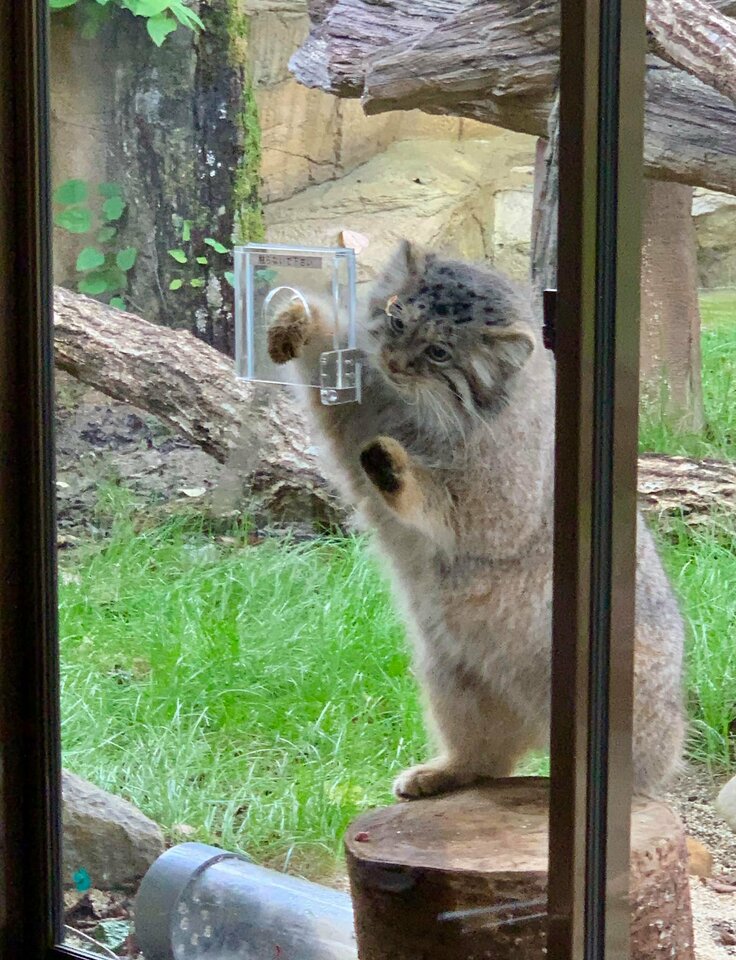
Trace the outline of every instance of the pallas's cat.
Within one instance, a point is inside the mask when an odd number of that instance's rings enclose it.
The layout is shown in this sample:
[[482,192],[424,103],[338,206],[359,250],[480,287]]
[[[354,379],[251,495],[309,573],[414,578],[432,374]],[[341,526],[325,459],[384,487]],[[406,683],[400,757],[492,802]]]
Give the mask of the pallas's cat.
[[[530,300],[497,270],[444,259],[404,241],[364,301],[360,323],[364,359],[362,403],[323,407],[314,389],[305,393],[328,473],[374,533],[407,624],[439,755],[400,774],[394,786],[399,798],[414,798],[451,790],[483,778],[508,776],[527,751],[547,746],[550,712],[552,535],[554,412],[553,366],[532,316]],[[639,517],[637,552],[634,742],[635,790],[649,794],[662,785],[679,764],[684,732],[681,682],[683,623],[649,531]],[[278,316],[269,330],[269,352],[274,362],[295,362],[305,382],[316,382],[319,354],[334,347],[319,302],[292,305]]]

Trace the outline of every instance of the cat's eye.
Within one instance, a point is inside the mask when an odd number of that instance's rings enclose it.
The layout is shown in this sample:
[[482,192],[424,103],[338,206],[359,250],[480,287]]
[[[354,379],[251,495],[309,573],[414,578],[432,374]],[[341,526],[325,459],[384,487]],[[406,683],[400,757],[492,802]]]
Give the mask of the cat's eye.
[[389,327],[393,332],[398,334],[403,332],[405,326],[403,321],[399,317],[392,314],[388,314],[389,322]]
[[439,363],[443,363],[450,360],[451,354],[446,348],[436,344],[432,344],[426,348],[425,352],[427,356],[432,362]]

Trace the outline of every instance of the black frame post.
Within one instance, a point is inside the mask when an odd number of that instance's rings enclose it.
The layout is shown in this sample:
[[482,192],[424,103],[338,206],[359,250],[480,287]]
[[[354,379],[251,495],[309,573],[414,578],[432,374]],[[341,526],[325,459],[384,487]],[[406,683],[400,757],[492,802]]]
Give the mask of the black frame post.
[[0,184],[0,315],[4,324],[0,341],[0,956],[9,960],[42,957],[60,933],[59,727],[56,664],[56,609],[54,480],[51,293],[48,163],[46,36],[47,0],[0,3],[0,139],[4,172]]
[[636,497],[642,163],[645,50],[645,0],[561,0],[560,109],[560,189],[558,251],[555,541],[549,909],[549,960],[622,960],[629,954],[629,845],[631,797],[631,738],[635,585]]

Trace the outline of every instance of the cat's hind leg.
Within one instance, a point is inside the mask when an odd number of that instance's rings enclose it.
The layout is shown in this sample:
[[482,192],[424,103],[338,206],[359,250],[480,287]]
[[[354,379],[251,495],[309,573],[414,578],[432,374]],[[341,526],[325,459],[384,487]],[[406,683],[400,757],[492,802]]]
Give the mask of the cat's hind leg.
[[428,700],[428,719],[443,750],[433,759],[408,769],[398,776],[394,784],[394,793],[400,799],[410,800],[453,791],[485,779],[503,778],[512,775],[519,760],[537,744],[538,733],[525,718],[511,708],[482,682],[462,670],[438,664],[425,673],[424,690]]

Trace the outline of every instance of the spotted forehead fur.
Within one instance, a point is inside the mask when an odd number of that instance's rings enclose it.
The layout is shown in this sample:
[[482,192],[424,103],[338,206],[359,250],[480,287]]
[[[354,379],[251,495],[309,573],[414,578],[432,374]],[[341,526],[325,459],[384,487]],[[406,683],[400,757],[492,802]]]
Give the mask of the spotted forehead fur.
[[493,278],[467,264],[428,257],[422,272],[411,277],[412,282],[399,298],[405,305],[413,307],[421,313],[443,321],[458,325],[474,322],[489,325],[504,325],[514,319],[509,314],[511,290],[504,289],[505,285],[501,278]]

